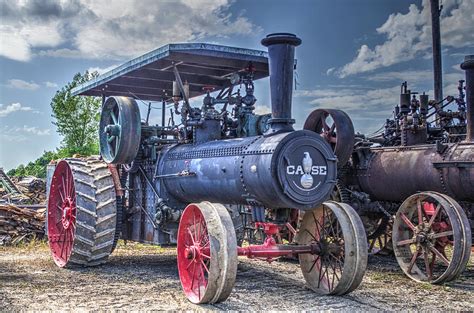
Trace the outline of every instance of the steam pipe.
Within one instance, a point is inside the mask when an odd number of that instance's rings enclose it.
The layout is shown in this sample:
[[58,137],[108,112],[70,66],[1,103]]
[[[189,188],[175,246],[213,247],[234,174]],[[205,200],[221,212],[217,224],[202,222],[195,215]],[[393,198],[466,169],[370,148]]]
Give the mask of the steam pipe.
[[474,142],[474,124],[473,126],[474,120],[474,55],[466,55],[464,61],[461,65],[461,69],[465,70],[466,79],[466,83],[465,87],[466,91],[466,104],[467,108],[466,121],[467,125],[466,140],[468,142]]
[[435,102],[441,102],[443,98],[442,81],[442,58],[441,49],[440,26],[440,13],[439,0],[430,0],[431,10],[432,32],[432,38],[433,60],[434,80],[434,84]]
[[292,34],[286,33],[275,33],[269,35],[261,41],[262,45],[268,47],[269,59],[270,82],[272,113],[272,118],[269,120],[270,128],[267,134],[273,134],[281,132],[294,131],[292,124],[296,121],[291,116],[292,102],[293,76],[295,47],[301,44],[301,39]]

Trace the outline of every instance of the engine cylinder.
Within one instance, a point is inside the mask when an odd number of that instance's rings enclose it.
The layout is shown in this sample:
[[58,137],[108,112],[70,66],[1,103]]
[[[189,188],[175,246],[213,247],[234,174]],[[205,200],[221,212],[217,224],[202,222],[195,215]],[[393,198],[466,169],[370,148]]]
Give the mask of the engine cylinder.
[[474,201],[474,144],[463,142],[464,143],[450,144],[443,152],[438,152],[440,148],[435,145],[420,145],[408,147],[396,147],[374,148],[370,149],[370,155],[366,156],[366,162],[362,162],[354,172],[348,176],[349,184],[358,183],[363,191],[368,193],[373,200],[392,201],[402,201],[414,193],[422,191],[434,191],[444,193],[462,201]]
[[261,136],[232,139],[208,142],[197,145],[184,144],[171,147],[162,152],[162,156],[158,171],[163,186],[172,197],[183,203],[207,201],[229,204],[244,204],[264,206],[270,208],[294,208],[304,210],[309,210],[320,204],[328,198],[334,187],[336,178],[336,159],[329,145],[318,135],[310,131],[295,131],[288,133],[282,133],[267,137]]

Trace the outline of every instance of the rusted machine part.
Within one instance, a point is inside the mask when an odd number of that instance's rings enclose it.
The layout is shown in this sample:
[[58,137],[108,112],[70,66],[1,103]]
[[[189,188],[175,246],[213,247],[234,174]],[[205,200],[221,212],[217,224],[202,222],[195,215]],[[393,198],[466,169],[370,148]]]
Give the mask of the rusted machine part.
[[447,194],[460,201],[474,201],[474,153],[474,143],[461,142],[442,146],[443,151],[439,151],[440,147],[436,145],[422,145],[406,147],[394,147],[374,148],[370,149],[371,155],[366,163],[362,164],[345,178],[349,184],[359,185],[363,191],[369,194],[373,200],[400,202],[404,200],[415,192],[421,190],[429,190]]
[[[333,109],[315,109],[307,118],[304,125],[304,129],[313,131],[319,134],[329,142],[333,148],[334,152],[338,158],[338,167],[340,167],[347,163],[352,153],[355,139],[353,123],[348,115],[344,111]],[[330,123],[329,119],[332,119],[332,123]]]
[[423,192],[413,195],[403,202],[396,215],[393,231],[393,244],[395,255],[400,266],[407,276],[414,280],[433,283],[443,283],[456,279],[465,268],[470,256],[471,242],[471,232],[468,220],[463,210],[455,200],[443,194],[432,192]]
[[367,265],[367,241],[364,228],[360,219],[356,212],[347,204],[329,201],[314,210],[305,212],[295,241],[300,245],[309,246],[316,244],[320,247],[318,253],[299,253],[299,261],[303,275],[309,287],[316,292],[324,294],[341,295],[351,292],[360,285]]
[[124,191],[121,184],[120,177],[116,164],[108,164],[108,166],[110,173],[111,173],[115,188],[116,195],[117,197],[121,197],[124,195]]
[[466,121],[467,125],[466,142],[474,142],[474,124],[473,126],[474,120],[474,55],[465,56],[465,60],[461,65],[461,69],[465,70],[466,80],[466,96],[467,110]]

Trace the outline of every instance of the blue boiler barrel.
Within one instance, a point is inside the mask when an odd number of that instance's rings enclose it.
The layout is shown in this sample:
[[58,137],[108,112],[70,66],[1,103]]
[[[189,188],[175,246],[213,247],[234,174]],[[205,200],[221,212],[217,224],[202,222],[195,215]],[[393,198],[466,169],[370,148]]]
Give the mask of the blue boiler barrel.
[[180,202],[185,203],[207,201],[229,204],[239,204],[262,205],[268,208],[294,208],[304,210],[312,209],[327,199],[332,191],[336,180],[336,159],[330,146],[317,133],[303,130],[277,134],[267,137],[261,136],[213,141],[195,145],[191,144],[182,144],[169,147],[162,151],[157,175],[167,193]]

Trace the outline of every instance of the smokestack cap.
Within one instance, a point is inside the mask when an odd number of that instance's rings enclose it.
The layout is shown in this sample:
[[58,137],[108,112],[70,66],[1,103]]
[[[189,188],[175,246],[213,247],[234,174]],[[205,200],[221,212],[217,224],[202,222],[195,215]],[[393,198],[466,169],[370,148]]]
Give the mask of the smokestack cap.
[[466,70],[470,69],[474,69],[474,55],[466,55],[464,61],[461,65],[461,69]]
[[274,33],[267,35],[266,38],[265,38],[261,40],[261,44],[268,47],[268,46],[276,44],[287,44],[295,46],[299,46],[302,42],[300,38],[298,38],[295,34],[287,33]]

